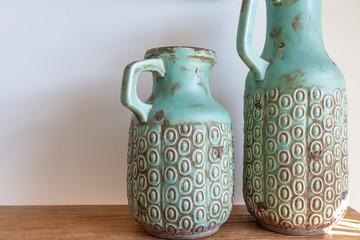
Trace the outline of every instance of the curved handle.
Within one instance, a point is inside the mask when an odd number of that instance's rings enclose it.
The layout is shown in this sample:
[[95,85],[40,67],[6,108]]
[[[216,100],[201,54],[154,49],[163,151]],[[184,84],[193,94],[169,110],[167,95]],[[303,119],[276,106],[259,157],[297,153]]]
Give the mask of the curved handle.
[[140,74],[145,71],[150,71],[158,74],[163,77],[165,73],[165,66],[163,60],[160,58],[153,58],[151,59],[147,59],[134,62],[127,65],[125,69],[122,82],[121,97],[121,103],[127,108],[132,111],[137,118],[139,122],[146,122],[148,119],[148,115],[151,110],[153,106],[150,104],[145,103],[140,100],[137,95],[136,92],[137,81]]
[[269,65],[269,62],[266,61],[259,56],[258,56],[253,47],[253,33],[256,13],[258,2],[258,0],[243,0],[241,10],[237,38],[237,50],[239,55],[252,72],[253,72],[255,80],[264,80],[266,72]]

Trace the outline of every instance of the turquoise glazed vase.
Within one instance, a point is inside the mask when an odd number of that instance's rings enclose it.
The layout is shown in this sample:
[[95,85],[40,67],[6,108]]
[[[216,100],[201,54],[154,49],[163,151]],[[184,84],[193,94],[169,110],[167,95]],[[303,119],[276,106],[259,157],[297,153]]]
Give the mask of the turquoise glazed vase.
[[298,235],[315,235],[328,232],[344,215],[348,205],[348,167],[347,100],[343,75],[327,54],[323,42],[321,28],[321,0],[266,0],[267,14],[267,26],[265,47],[261,56],[257,56],[252,47],[254,20],[258,0],[243,0],[240,19],[237,44],[239,55],[250,69],[246,82],[244,101],[244,159],[243,192],[246,205],[250,213],[255,216],[261,226],[277,232]]
[[[146,51],[145,59],[130,64],[125,68],[121,92],[121,98],[122,104],[134,113],[131,120],[128,149],[128,159],[127,192],[130,211],[133,217],[144,226],[145,230],[152,235],[164,238],[175,239],[193,239],[207,236],[215,233],[228,218],[232,209],[233,187],[234,179],[232,127],[230,117],[226,110],[215,101],[210,94],[209,81],[210,72],[217,59],[216,54],[212,51],[204,49],[185,47],[163,47]],[[136,94],[136,84],[138,76],[143,71],[153,71],[153,92],[147,101],[141,102]]]

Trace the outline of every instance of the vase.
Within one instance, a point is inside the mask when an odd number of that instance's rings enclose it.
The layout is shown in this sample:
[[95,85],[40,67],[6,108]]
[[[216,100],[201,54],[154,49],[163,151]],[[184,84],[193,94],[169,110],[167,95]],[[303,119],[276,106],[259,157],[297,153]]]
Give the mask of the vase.
[[[145,229],[150,234],[161,238],[178,239],[193,239],[208,236],[216,232],[219,228],[228,218],[232,208],[234,175],[232,130],[230,117],[227,111],[214,100],[210,93],[209,82],[210,71],[217,60],[215,52],[205,49],[186,47],[164,47],[148,50],[145,55],[145,59],[130,64],[125,68],[121,92],[121,98],[122,104],[133,112],[130,129],[128,149],[127,192],[129,208],[132,215]],[[136,84],[138,76],[143,71],[153,71],[153,88],[150,98],[144,102],[140,101],[136,94]]]
[[247,208],[261,226],[277,232],[295,235],[314,235],[326,233],[344,216],[348,205],[348,166],[347,99],[343,74],[327,54],[323,42],[321,28],[321,0],[266,0],[267,18],[267,26],[265,46],[261,56],[257,55],[252,46],[255,13],[258,0],[243,0],[240,18],[237,45],[238,53],[250,70],[247,76],[244,99],[244,144],[243,193]]

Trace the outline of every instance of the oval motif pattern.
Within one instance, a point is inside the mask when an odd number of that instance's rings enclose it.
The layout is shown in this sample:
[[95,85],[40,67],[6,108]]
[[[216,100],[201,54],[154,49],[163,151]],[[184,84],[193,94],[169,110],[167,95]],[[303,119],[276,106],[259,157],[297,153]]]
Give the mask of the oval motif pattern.
[[[219,226],[228,219],[232,204],[234,180],[233,143],[231,125],[222,123],[188,124],[174,126],[166,124],[161,124],[154,126],[148,126],[142,123],[132,124],[130,130],[128,151],[127,190],[130,211],[139,222],[157,232],[186,235],[190,232],[199,234]],[[249,142],[262,138],[262,131],[251,132]],[[261,163],[254,163],[254,170],[258,175],[263,171]],[[249,125],[255,124],[253,116]],[[261,187],[257,180],[255,187]],[[250,102],[250,106],[255,104]]]
[[[330,227],[341,217],[346,209],[348,192],[348,167],[347,100],[344,88],[329,93],[323,89],[311,89],[299,88],[291,92],[283,92],[279,89],[270,89],[263,93],[247,91],[245,99],[252,101],[245,103],[244,114],[245,123],[244,136],[244,198],[248,209],[257,219],[280,228],[295,229],[309,229],[313,230]],[[259,116],[263,117],[254,121]]]

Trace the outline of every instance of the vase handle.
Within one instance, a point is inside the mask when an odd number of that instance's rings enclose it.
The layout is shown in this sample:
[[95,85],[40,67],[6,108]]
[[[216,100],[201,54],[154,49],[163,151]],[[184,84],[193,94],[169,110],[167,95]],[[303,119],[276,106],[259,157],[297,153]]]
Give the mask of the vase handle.
[[165,74],[165,64],[161,58],[152,58],[134,62],[127,65],[124,71],[122,82],[121,93],[121,103],[127,108],[133,112],[139,122],[145,122],[148,120],[148,116],[153,106],[150,104],[142,102],[138,97],[136,91],[137,81],[140,74],[145,71],[150,71],[158,74],[163,77]]
[[267,69],[268,69],[269,63],[263,59],[259,56],[258,56],[253,47],[253,33],[256,13],[258,2],[258,0],[243,0],[241,10],[238,29],[237,40],[237,50],[239,55],[244,62],[249,68],[254,75],[254,80],[264,80]]

